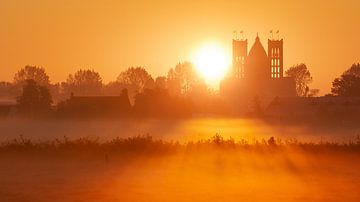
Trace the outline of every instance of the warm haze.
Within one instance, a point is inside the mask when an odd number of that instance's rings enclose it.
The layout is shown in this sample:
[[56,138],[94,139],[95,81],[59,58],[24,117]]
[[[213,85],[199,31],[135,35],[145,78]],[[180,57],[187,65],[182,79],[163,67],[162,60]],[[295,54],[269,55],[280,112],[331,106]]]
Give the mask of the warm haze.
[[92,1],[70,0],[59,1],[41,0],[26,1],[22,0],[0,1],[0,53],[1,57],[0,64],[1,73],[0,80],[12,80],[16,71],[27,64],[45,67],[53,82],[64,80],[70,74],[80,68],[92,68],[100,72],[105,82],[113,80],[118,73],[130,66],[144,65],[152,75],[165,75],[170,68],[180,61],[190,60],[193,56],[204,44],[215,42],[223,46],[227,54],[231,57],[231,39],[233,30],[243,30],[251,45],[258,31],[264,45],[271,29],[280,30],[280,36],[285,39],[285,69],[297,63],[306,63],[314,77],[313,88],[319,88],[322,94],[329,93],[332,80],[360,59],[358,52],[360,29],[358,25],[360,4],[357,0],[313,1],[291,1],[281,0],[276,2],[255,0],[256,1],[191,1],[187,0],[174,2],[164,1],[123,1]]
[[360,202],[360,171],[360,5],[359,0],[248,1],[240,0],[141,0],[0,0],[0,202],[52,202],[75,201],[97,202],[168,201],[180,202],[257,201],[316,202],[321,201]]

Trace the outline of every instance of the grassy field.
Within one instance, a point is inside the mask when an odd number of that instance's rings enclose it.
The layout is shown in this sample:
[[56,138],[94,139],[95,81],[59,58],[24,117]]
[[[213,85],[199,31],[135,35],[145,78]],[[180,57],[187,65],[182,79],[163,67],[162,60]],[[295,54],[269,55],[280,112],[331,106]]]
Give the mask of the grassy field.
[[142,136],[123,139],[119,138],[105,142],[95,139],[86,138],[74,140],[65,138],[48,141],[33,141],[21,137],[14,140],[4,141],[0,147],[0,201],[145,201],[331,201],[360,201],[360,142],[358,138],[343,144],[322,142],[314,143],[302,143],[295,140],[287,141],[282,141],[278,139],[254,140],[250,142],[243,140],[224,139],[220,136],[215,136],[211,139],[179,144],[180,143],[156,140],[148,136]]

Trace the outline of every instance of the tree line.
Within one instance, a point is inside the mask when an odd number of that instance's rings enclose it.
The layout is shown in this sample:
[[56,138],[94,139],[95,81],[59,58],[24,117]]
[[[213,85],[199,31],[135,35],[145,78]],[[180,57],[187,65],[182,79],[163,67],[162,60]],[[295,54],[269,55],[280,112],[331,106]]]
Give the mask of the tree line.
[[[175,67],[170,69],[166,76],[159,76],[155,78],[143,67],[131,67],[119,73],[116,80],[105,84],[102,79],[99,73],[91,69],[81,69],[72,74],[69,74],[65,82],[51,83],[49,77],[44,68],[35,66],[28,65],[18,71],[15,75],[12,82],[0,82],[0,97],[18,98],[18,102],[23,102],[19,96],[22,94],[26,84],[36,90],[51,97],[46,101],[51,103],[60,101],[69,98],[71,94],[84,96],[93,95],[119,95],[123,89],[127,89],[132,103],[137,94],[143,93],[145,89],[165,89],[173,96],[191,97],[204,99],[217,93],[209,88],[196,72],[193,65],[189,62],[183,63],[178,63]],[[360,63],[355,63],[339,77],[332,82],[331,96],[360,96]],[[298,96],[309,97],[316,96],[320,90],[314,89],[310,89],[309,86],[313,80],[310,72],[305,64],[300,64],[290,67],[285,73],[285,75],[294,78],[296,85],[296,91]]]
[[[353,97],[360,97],[360,63],[354,63],[352,66],[341,74],[340,77],[334,79],[332,83],[331,93],[325,95],[328,96]],[[286,75],[294,78],[296,85],[296,91],[298,96],[307,97],[311,97],[315,96],[319,93],[319,89],[310,89],[308,85],[312,83],[313,79],[310,72],[305,64],[301,64],[290,67],[285,73]]]
[[[196,72],[192,64],[188,62],[179,63],[173,68],[169,70],[167,76],[161,76],[154,78],[147,71],[144,67],[130,67],[119,74],[115,80],[105,84],[102,79],[99,73],[92,69],[81,69],[72,74],[69,74],[65,82],[52,83],[44,68],[28,65],[21,69],[16,73],[12,82],[0,82],[0,97],[16,98],[19,110],[27,114],[35,114],[39,112],[47,112],[52,111],[52,107],[55,103],[58,108],[64,105],[64,101],[68,99],[72,96],[97,96],[101,95],[112,96],[122,96],[125,89],[126,91],[126,97],[129,97],[131,104],[136,105],[135,109],[140,111],[145,105],[150,106],[150,104],[162,103],[170,108],[174,105],[181,106],[185,106],[184,99],[176,99],[179,98],[186,98],[187,102],[196,100],[199,105],[208,98],[214,94]],[[167,112],[163,110],[164,115]]]
[[147,71],[144,67],[130,67],[124,71],[120,72],[115,81],[110,82],[105,84],[100,74],[92,69],[81,69],[72,74],[69,74],[65,82],[51,83],[49,77],[44,68],[35,66],[28,65],[18,71],[15,75],[12,82],[0,82],[0,97],[7,97],[11,98],[18,97],[22,92],[24,86],[28,80],[32,80],[38,85],[46,87],[49,91],[55,101],[67,99],[71,94],[84,96],[99,95],[119,95],[123,89],[128,89],[130,98],[132,98],[138,93],[142,93],[146,89],[152,89],[157,88],[164,89],[168,89],[171,94],[186,96],[200,90],[207,93],[208,89],[205,84],[205,83],[196,73],[191,63],[187,62],[182,63],[178,63],[175,67],[170,69],[167,76],[161,76],[154,78]]

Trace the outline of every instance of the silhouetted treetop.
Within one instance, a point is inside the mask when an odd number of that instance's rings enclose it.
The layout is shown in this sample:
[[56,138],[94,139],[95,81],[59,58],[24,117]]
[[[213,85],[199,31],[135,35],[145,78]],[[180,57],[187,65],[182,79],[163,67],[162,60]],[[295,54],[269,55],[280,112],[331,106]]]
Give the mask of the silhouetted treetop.
[[182,63],[178,63],[175,67],[175,68],[170,69],[167,77],[169,90],[174,94],[179,94],[186,95],[190,93],[194,84],[198,82],[200,80],[193,66],[190,62],[186,62]]
[[167,89],[168,85],[167,87],[167,78],[164,76],[160,76],[156,78],[155,81],[155,87],[159,89]]
[[44,112],[50,111],[52,102],[52,98],[50,93],[47,87],[45,86],[38,85],[35,81],[30,79],[25,81],[25,84],[23,88],[23,92],[21,96],[19,96],[17,100],[19,107],[20,110],[25,113],[33,115]]
[[102,79],[99,73],[94,71],[95,70],[85,70],[79,69],[74,75],[70,74],[68,77],[66,82],[62,83],[62,86],[65,92],[65,93],[69,94],[71,93],[83,95],[92,95],[101,94],[101,91],[103,86]]
[[345,75],[352,75],[358,77],[360,77],[360,63],[354,63],[350,68],[343,73]]
[[154,86],[154,81],[151,75],[142,67],[131,67],[126,70],[120,73],[120,74],[117,78],[117,82],[126,86],[131,86],[129,87],[136,89],[134,90],[140,93],[143,92],[145,88],[153,88]]
[[44,68],[40,67],[32,66],[27,65],[16,73],[14,77],[14,81],[15,85],[22,85],[24,84],[26,80],[33,80],[40,85],[46,86],[50,84],[49,77],[46,73]]
[[294,78],[296,86],[296,91],[298,96],[308,96],[310,90],[308,85],[312,82],[312,77],[310,72],[305,64],[299,64],[291,67],[285,72],[286,76]]
[[360,64],[358,64],[360,63],[354,64],[339,77],[341,78],[337,78],[333,81],[331,90],[332,94],[339,96],[360,96]]
[[130,87],[124,84],[122,84],[116,81],[111,81],[113,82],[110,82],[105,85],[104,86],[104,94],[107,95],[119,95],[121,93],[123,89],[128,88]]

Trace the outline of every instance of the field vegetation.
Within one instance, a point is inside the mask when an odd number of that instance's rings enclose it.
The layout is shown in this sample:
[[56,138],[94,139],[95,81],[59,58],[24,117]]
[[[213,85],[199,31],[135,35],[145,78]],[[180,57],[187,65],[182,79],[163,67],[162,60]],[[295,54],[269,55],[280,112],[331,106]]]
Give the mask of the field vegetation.
[[267,139],[237,140],[216,135],[212,138],[182,143],[152,138],[151,136],[140,136],[114,139],[106,141],[96,138],[86,138],[70,139],[66,137],[50,140],[34,140],[23,137],[5,141],[0,144],[0,201],[156,201],[318,201],[359,201],[360,197],[358,190],[360,183],[360,137],[355,138],[347,142],[302,142],[294,139],[284,140],[271,137]]

